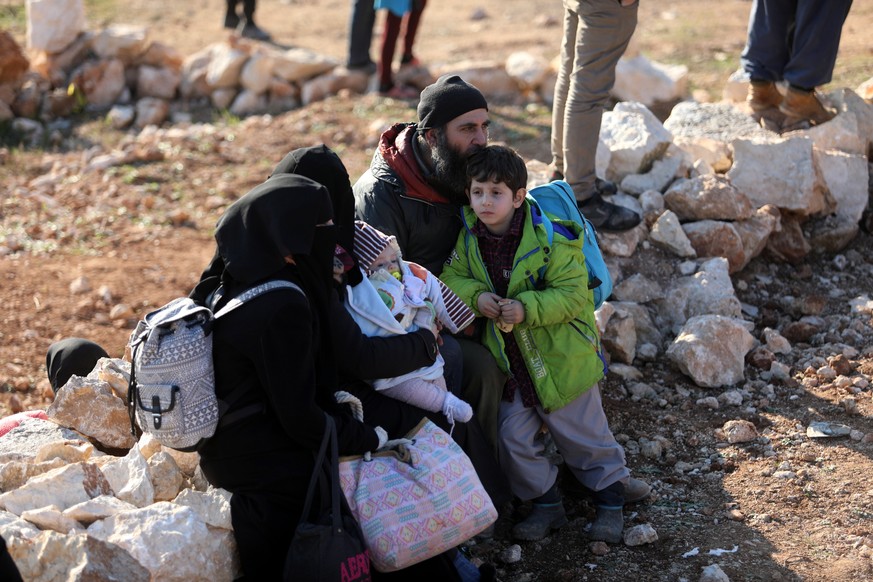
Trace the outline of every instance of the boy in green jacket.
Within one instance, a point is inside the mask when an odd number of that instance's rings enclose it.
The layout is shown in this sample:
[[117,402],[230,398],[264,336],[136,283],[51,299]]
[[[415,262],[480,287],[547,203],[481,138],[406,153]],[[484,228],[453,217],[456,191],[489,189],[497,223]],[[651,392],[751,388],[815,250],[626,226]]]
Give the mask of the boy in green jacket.
[[515,539],[536,540],[568,522],[556,484],[558,470],[543,454],[543,441],[536,437],[545,424],[573,475],[592,492],[598,510],[588,537],[617,544],[621,538],[623,526],[622,507],[626,501],[639,501],[651,492],[646,483],[630,478],[622,447],[616,442],[608,426],[597,383],[605,373],[582,248],[581,228],[573,222],[551,220],[555,232],[551,242],[543,222],[549,220],[526,197],[527,172],[524,161],[510,147],[490,146],[469,158],[467,169],[469,206],[463,208],[464,227],[440,277],[478,315],[487,318],[481,339],[510,378],[505,385],[498,418],[498,451],[500,464],[508,476],[513,493],[523,501],[532,501],[532,513],[512,529]]

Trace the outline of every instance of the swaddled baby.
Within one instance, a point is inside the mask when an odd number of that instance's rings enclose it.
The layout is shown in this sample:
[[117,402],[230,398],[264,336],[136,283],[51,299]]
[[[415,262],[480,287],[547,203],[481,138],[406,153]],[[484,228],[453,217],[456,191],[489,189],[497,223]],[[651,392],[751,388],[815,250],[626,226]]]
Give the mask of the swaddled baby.
[[[357,221],[353,253],[367,276],[361,284],[348,288],[347,308],[364,333],[369,336],[385,336],[409,333],[425,327],[437,334],[443,326],[454,334],[473,321],[474,313],[434,275],[419,265],[403,260],[395,238],[379,231],[366,223]],[[472,416],[472,407],[447,390],[443,372],[445,363],[442,354],[437,354],[434,364],[399,377],[374,380],[373,384],[376,389],[394,398],[432,412],[442,412],[451,421],[468,422]]]

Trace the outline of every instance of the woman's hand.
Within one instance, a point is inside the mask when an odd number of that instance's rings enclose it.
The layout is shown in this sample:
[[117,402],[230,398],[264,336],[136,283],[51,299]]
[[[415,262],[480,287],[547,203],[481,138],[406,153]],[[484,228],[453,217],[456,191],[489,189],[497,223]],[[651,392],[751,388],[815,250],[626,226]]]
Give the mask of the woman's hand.
[[500,315],[500,309],[499,302],[503,298],[493,293],[485,292],[480,294],[477,300],[477,308],[482,315],[490,319],[497,319]]

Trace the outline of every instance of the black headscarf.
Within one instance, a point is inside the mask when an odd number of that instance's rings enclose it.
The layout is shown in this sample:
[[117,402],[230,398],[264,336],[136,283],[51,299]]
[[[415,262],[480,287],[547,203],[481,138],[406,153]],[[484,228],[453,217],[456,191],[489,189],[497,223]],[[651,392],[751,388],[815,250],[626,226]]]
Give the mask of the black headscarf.
[[[285,256],[292,255],[313,258],[325,253],[322,240],[317,240],[316,232],[323,229],[315,227],[333,218],[332,205],[326,188],[306,177],[284,174],[275,176],[254,188],[228,208],[218,222],[215,234],[219,254],[223,260],[225,270],[237,283],[250,284],[267,278],[286,267]],[[331,247],[326,267],[313,264],[313,269],[325,268],[329,274],[332,268],[333,249]],[[323,227],[330,232],[335,241],[335,228]]]
[[[296,149],[287,154],[272,172],[271,177],[283,174],[294,174],[304,176],[311,179],[327,188],[333,205],[335,223],[337,227],[337,241],[352,257],[354,238],[355,201],[348,173],[339,156],[326,145],[320,145]],[[356,262],[347,273],[349,283],[354,286],[361,281],[361,275]]]

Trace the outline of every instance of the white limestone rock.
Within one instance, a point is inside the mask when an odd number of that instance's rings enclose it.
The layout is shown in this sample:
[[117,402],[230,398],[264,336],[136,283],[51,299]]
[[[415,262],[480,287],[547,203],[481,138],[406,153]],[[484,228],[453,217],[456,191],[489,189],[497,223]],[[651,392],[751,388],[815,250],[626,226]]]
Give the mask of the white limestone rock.
[[249,56],[245,51],[223,44],[219,44],[211,51],[205,79],[209,86],[214,89],[234,87],[238,85],[241,71]]
[[144,53],[148,46],[148,29],[141,26],[125,24],[114,24],[102,29],[92,40],[92,47],[96,54],[104,59],[118,59],[127,64],[131,63],[138,57]]
[[134,505],[119,499],[111,495],[100,495],[91,499],[81,502],[69,507],[62,512],[65,516],[86,526],[121,512],[136,509]]
[[58,508],[54,506],[48,506],[21,512],[21,518],[35,525],[43,530],[51,530],[65,534],[78,531],[82,531],[84,529],[80,523],[75,520],[68,517]]
[[26,41],[28,48],[35,51],[44,51],[48,53],[58,53],[62,51],[76,39],[86,29],[86,22],[84,4],[83,0],[27,0],[26,5],[27,24]]
[[[168,118],[170,109],[169,101],[153,97],[146,97],[138,100],[135,107],[136,111],[135,126],[139,128],[144,128],[148,126],[159,126]],[[110,316],[113,319],[121,320],[130,318],[135,316],[130,308],[128,307],[120,313],[116,313],[114,318]]]
[[701,160],[709,164],[715,172],[720,173],[728,172],[732,164],[731,153],[727,143],[710,137],[702,136],[675,136],[673,144],[684,151],[695,161]]
[[664,299],[656,302],[658,311],[656,320],[661,327],[678,333],[689,317],[703,315],[716,314],[732,318],[740,318],[742,313],[740,302],[735,293],[728,269],[728,259],[720,257],[706,260],[700,264],[695,273],[675,279],[672,285],[666,290]]
[[654,162],[650,171],[644,174],[632,174],[624,177],[621,182],[620,187],[622,191],[632,194],[640,195],[644,192],[651,190],[662,192],[673,182],[685,162],[680,155],[669,155]]
[[770,203],[780,208],[808,215],[830,212],[833,205],[826,195],[826,190],[819,166],[813,152],[813,142],[807,136],[761,140],[738,139],[731,142],[734,163],[727,176],[731,183],[748,197],[756,208]]
[[687,94],[688,82],[688,67],[684,65],[670,65],[651,61],[642,55],[632,57],[623,57],[619,59],[615,69],[615,85],[611,91],[612,95],[622,101],[635,101],[649,107],[658,103],[672,102],[682,98]]
[[232,529],[230,504],[231,493],[223,489],[211,487],[206,492],[185,489],[175,498],[174,503],[191,508],[203,522],[213,527],[225,529]]
[[167,67],[159,67],[143,65],[138,68],[136,91],[137,97],[152,97],[170,100],[176,96],[177,90],[181,82],[181,73],[178,69]]
[[661,299],[664,295],[664,291],[657,282],[640,273],[636,273],[626,278],[614,287],[613,291],[613,295],[616,300],[624,302],[647,303],[657,299]]
[[725,437],[728,443],[734,444],[754,441],[759,435],[757,429],[754,424],[746,420],[730,420],[723,425],[721,430]]
[[55,399],[46,411],[47,416],[62,425],[67,426],[87,435],[107,447],[128,449],[137,442],[130,433],[130,421],[126,403],[116,396],[109,385],[104,381],[73,376],[58,392]]
[[697,254],[681,225],[678,218],[675,213],[669,210],[665,210],[653,224],[650,232],[649,239],[655,245],[674,254],[679,257],[696,257]]
[[659,539],[656,531],[651,524],[646,523],[631,527],[624,531],[623,538],[625,545],[632,547],[654,543]]
[[239,573],[238,560],[232,531],[208,527],[192,509],[167,502],[159,502],[143,508],[120,513],[91,525],[87,531],[90,536],[120,546],[126,550],[151,573],[152,579],[170,582],[197,581],[231,582]]
[[338,63],[335,59],[314,52],[304,48],[296,47],[287,50],[280,54],[268,53],[273,61],[272,74],[289,82],[301,82],[331,72],[337,67]]
[[688,179],[681,179],[674,183],[664,194],[664,201],[666,208],[674,212],[680,221],[689,221],[710,219],[715,220],[744,220],[752,217],[752,205],[748,197],[723,176],[710,174]]
[[164,452],[157,452],[147,460],[149,476],[154,488],[154,501],[169,501],[174,499],[178,495],[184,484],[184,476],[172,456]]
[[0,439],[0,463],[18,460],[34,460],[39,451],[47,444],[58,442],[64,442],[77,443],[77,446],[88,442],[87,438],[79,432],[60,426],[54,421],[35,418],[24,418],[20,424]]
[[744,324],[739,320],[718,315],[703,315],[690,318],[666,352],[669,359],[675,364],[700,387],[717,387],[734,385],[744,379],[744,356],[755,346],[755,341]]
[[84,533],[79,533],[66,535],[52,531],[45,531],[32,540],[26,540],[6,538],[10,554],[15,562],[24,580],[31,582],[45,582],[59,580],[82,582],[115,580],[127,582],[149,582],[151,574],[129,552],[115,544],[102,541]]
[[533,54],[527,51],[517,51],[510,54],[506,59],[505,68],[508,75],[524,90],[534,90],[538,89],[551,71],[551,67],[549,61],[541,56]]
[[273,70],[274,62],[272,57],[263,54],[255,53],[246,62],[241,70],[240,79],[240,83],[244,89],[248,90],[256,94],[260,94],[266,92],[269,87],[273,77]]
[[838,217],[848,222],[858,223],[867,207],[869,197],[867,184],[869,173],[867,160],[863,155],[846,153],[834,150],[824,151],[816,150],[815,153],[824,183],[831,196],[836,204],[835,212]]
[[115,458],[101,467],[102,471],[108,481],[111,485],[116,497],[139,507],[144,507],[153,503],[155,494],[154,487],[149,477],[148,463],[135,445],[124,458]]
[[604,177],[619,183],[627,175],[645,173],[649,171],[655,161],[661,158],[672,141],[672,135],[647,107],[639,103],[622,102],[617,104],[612,111],[604,113],[600,133],[600,143],[597,148],[606,147],[610,152],[610,158]]
[[771,234],[781,229],[781,213],[775,205],[764,205],[756,210],[750,219],[734,222],[733,226],[742,241],[745,258],[745,263],[740,268],[744,268],[753,259],[759,255],[766,247]]
[[700,257],[723,257],[727,259],[729,267],[729,273],[736,273],[747,263],[742,239],[731,222],[708,220],[701,220],[684,224],[682,228],[696,253]]
[[0,494],[0,507],[19,516],[25,511],[53,505],[63,510],[98,496],[112,493],[112,488],[100,469],[90,463],[75,463],[58,468],[33,478],[20,488]]

